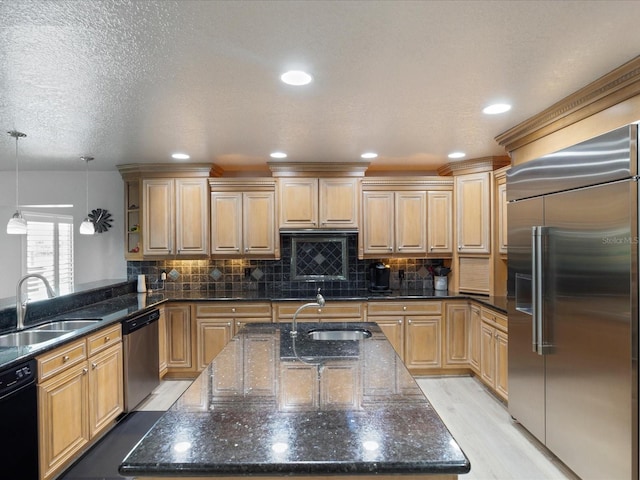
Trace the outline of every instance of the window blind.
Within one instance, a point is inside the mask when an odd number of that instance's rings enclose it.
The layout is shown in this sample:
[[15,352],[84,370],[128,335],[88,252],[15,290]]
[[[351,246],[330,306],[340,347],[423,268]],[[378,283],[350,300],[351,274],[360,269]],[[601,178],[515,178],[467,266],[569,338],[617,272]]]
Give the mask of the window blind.
[[[26,274],[35,273],[43,275],[49,282],[57,295],[73,292],[74,279],[73,274],[73,218],[67,215],[45,214],[30,212],[22,212],[27,222],[27,229],[24,270]],[[27,295],[29,300],[47,299],[47,293],[43,282],[35,278],[29,278],[26,283]]]

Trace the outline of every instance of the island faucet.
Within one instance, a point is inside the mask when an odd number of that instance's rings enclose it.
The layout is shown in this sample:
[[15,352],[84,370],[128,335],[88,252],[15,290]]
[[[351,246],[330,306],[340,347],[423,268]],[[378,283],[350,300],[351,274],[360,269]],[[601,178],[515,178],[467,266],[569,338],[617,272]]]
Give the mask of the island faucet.
[[296,320],[299,313],[303,310],[310,307],[322,307],[325,305],[325,301],[324,297],[320,294],[321,288],[318,288],[316,298],[316,302],[311,302],[304,304],[297,309],[293,316],[292,323],[292,328],[290,334],[293,338],[297,337],[298,332],[297,331],[297,325]]
[[27,303],[28,299],[22,299],[22,284],[29,278],[38,278],[42,280],[46,287],[48,298],[52,298],[56,296],[51,286],[48,281],[42,274],[32,273],[23,276],[17,283],[16,292],[16,300],[17,330],[24,330],[24,321],[26,314]]

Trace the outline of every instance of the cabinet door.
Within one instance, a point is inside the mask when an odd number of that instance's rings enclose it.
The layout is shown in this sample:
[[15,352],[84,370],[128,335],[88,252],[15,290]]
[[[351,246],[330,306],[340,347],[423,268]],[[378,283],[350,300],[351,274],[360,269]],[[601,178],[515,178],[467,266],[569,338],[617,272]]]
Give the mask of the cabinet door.
[[173,254],[174,224],[174,179],[145,179],[143,183],[143,255],[168,255]]
[[358,180],[355,178],[325,178],[319,180],[319,219],[321,228],[338,228],[345,227],[356,228],[358,225]]
[[191,368],[193,363],[192,359],[191,338],[190,305],[173,305],[166,308],[166,316],[168,337],[167,354],[167,362],[168,368]]
[[89,359],[89,416],[90,438],[93,438],[106,428],[124,410],[123,375],[123,352],[122,343],[119,343],[95,355]]
[[446,307],[444,349],[445,347],[445,366],[468,366],[469,362],[470,342],[470,333],[469,306],[465,303],[463,304],[447,304]]
[[278,388],[278,409],[283,412],[290,411],[307,411],[317,409],[319,404],[319,387],[317,366],[313,365],[303,365],[298,362],[293,363],[281,362],[280,366]]
[[404,360],[404,319],[402,316],[398,317],[390,316],[370,316],[367,320],[377,323],[393,347],[400,358]]
[[342,364],[332,363],[326,364],[320,373],[320,404],[323,409],[350,410],[358,410],[362,401],[362,388],[359,379],[359,368],[352,364],[346,363]]
[[209,218],[208,207],[208,184],[206,178],[179,178],[175,180],[176,200],[175,228],[176,242],[176,255],[208,255]]
[[455,177],[456,195],[457,247],[459,253],[490,253],[490,227],[491,223],[490,210],[490,185],[491,175],[489,171],[476,174],[462,175]]
[[363,193],[363,224],[362,228],[363,246],[364,254],[370,254],[387,255],[394,252],[394,192],[379,192],[374,191]]
[[238,256],[241,254],[242,242],[242,220],[243,216],[242,193],[230,192],[211,192],[211,249],[212,255],[229,255]]
[[88,372],[86,361],[55,376],[38,386],[38,405],[40,476],[45,479],[51,478],[59,470],[81,449],[89,442],[88,403]]
[[496,364],[495,385],[495,389],[499,396],[506,400],[508,399],[508,335],[500,330],[496,329],[494,337],[496,348]]
[[427,194],[427,241],[429,254],[451,254],[453,251],[453,224],[452,220],[453,212],[453,195],[451,191],[429,191]]
[[214,358],[218,355],[231,339],[233,327],[233,319],[218,319],[214,320],[197,318],[196,321],[197,362],[197,368],[199,371],[203,369],[212,362]]
[[280,220],[279,224],[280,228],[318,228],[318,180],[315,178],[282,178],[279,183],[280,199]]
[[159,311],[160,314],[158,322],[159,336],[159,367],[160,377],[162,378],[166,372],[167,366],[167,326],[165,309],[163,306]]
[[397,253],[408,254],[420,254],[422,255],[427,253],[426,240],[427,231],[426,224],[426,192],[397,192],[395,200],[395,231],[396,235],[395,250]]
[[243,238],[244,254],[252,255],[271,256],[275,255],[276,251],[276,242],[277,234],[275,226],[275,192],[248,192],[243,194]]
[[506,191],[506,183],[499,183],[497,190],[498,216],[498,248],[500,254],[507,254],[508,242],[507,206],[508,205]]
[[441,317],[407,317],[405,330],[405,363],[408,368],[441,368]]
[[470,346],[469,361],[472,368],[478,375],[480,372],[480,363],[481,341],[481,317],[480,308],[477,306],[472,304],[470,308]]
[[481,325],[481,360],[480,364],[481,370],[481,378],[486,384],[492,388],[495,388],[495,366],[496,356],[494,344],[494,335],[495,329],[483,322]]

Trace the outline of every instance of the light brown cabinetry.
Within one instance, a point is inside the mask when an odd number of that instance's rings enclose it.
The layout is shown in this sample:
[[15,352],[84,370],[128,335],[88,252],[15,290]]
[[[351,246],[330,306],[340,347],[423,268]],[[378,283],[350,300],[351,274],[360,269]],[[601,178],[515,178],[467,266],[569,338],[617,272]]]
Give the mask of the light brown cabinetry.
[[471,354],[471,346],[470,342],[471,338],[471,328],[468,302],[447,301],[445,304],[445,316],[443,341],[444,359],[444,366],[462,368],[469,366]]
[[455,177],[456,207],[456,232],[457,250],[459,254],[490,254],[491,210],[491,171],[471,174],[459,175]]
[[74,459],[80,452],[109,427],[124,408],[123,384],[122,341],[120,323],[101,330],[84,338],[62,346],[37,358],[38,364],[38,406],[40,478],[47,479],[56,475]]
[[[305,322],[333,322],[350,321],[354,322],[363,321],[364,315],[364,304],[361,302],[339,301],[341,302],[329,302],[323,307],[313,307],[302,310],[298,316],[296,321]],[[307,301],[301,302],[274,302],[274,318],[276,322],[291,322],[297,309]]]
[[427,191],[427,237],[428,253],[433,255],[437,254],[446,257],[451,255],[453,251],[453,191]]
[[372,301],[368,303],[367,320],[378,324],[403,360],[408,369],[413,373],[418,373],[442,367],[441,333],[442,323],[442,302],[436,301],[431,302],[411,301],[404,302]]
[[167,331],[167,323],[166,318],[165,307],[164,306],[159,309],[158,329],[159,333],[159,377],[162,378],[166,373],[168,367],[167,364],[168,357],[167,353],[168,347],[167,342],[168,338]]
[[211,199],[211,254],[215,257],[240,258],[263,258],[268,259],[279,258],[279,237],[276,226],[275,180],[264,180],[210,179]]
[[206,179],[198,178],[159,178],[159,179],[143,179],[143,256],[199,256],[208,254],[208,227],[209,223],[208,206],[208,189]]
[[481,313],[481,349],[480,378],[504,400],[508,400],[508,344],[507,321],[506,316],[482,306]]
[[165,307],[167,338],[167,377],[193,376],[196,372],[193,359],[191,319],[191,304],[187,303],[172,303]]
[[329,178],[285,177],[279,179],[279,206],[280,210],[279,225],[280,229],[295,228],[358,228],[358,212],[359,182],[358,178],[342,177]]
[[207,181],[212,165],[194,164],[180,166],[165,164],[131,164],[117,166],[125,183],[125,236],[126,258],[130,260],[141,260],[145,258],[173,257],[184,258],[201,258],[209,254],[209,202]]
[[476,374],[480,374],[481,334],[481,310],[479,306],[473,303],[469,306],[470,324],[470,341],[469,362],[472,369]]
[[199,371],[205,368],[222,350],[241,327],[246,323],[265,322],[271,322],[272,318],[271,304],[266,302],[246,303],[235,303],[226,305],[216,304],[195,304],[196,349],[196,364]]
[[427,255],[427,212],[426,191],[398,192],[364,191],[363,196],[363,230],[362,234],[364,254],[369,255],[387,256],[392,254],[415,255]]

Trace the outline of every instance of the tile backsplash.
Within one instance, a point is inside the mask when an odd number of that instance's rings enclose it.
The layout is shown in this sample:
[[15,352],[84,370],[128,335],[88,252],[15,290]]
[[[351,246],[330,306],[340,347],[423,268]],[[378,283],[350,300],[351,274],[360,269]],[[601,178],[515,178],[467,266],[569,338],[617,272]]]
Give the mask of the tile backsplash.
[[[328,294],[338,294],[368,289],[368,267],[375,259],[357,260],[357,234],[335,235],[336,239],[346,238],[346,242],[336,242],[328,240],[329,235],[321,235],[318,242],[307,243],[305,251],[298,248],[297,254],[303,256],[296,268],[299,275],[292,275],[292,250],[293,238],[306,238],[290,234],[281,236],[281,260],[220,259],[198,260],[164,260],[127,262],[127,278],[134,281],[139,274],[146,274],[148,288],[155,289],[164,288],[170,291],[184,291],[188,290],[206,292],[267,290],[286,296],[312,295],[319,286]],[[381,259],[391,266],[391,288],[399,288],[398,271],[404,270],[404,286],[410,289],[431,289],[433,285],[428,266],[442,264],[442,260],[412,259]],[[335,277],[336,269],[345,266],[346,280],[326,279],[322,275]],[[346,255],[342,256],[336,247],[337,243],[346,244]],[[168,275],[164,284],[159,279],[163,271]],[[313,273],[320,278],[308,279]],[[331,262],[333,268],[328,268],[327,262]],[[341,265],[344,259],[347,265]],[[317,271],[312,267],[317,264]]]

